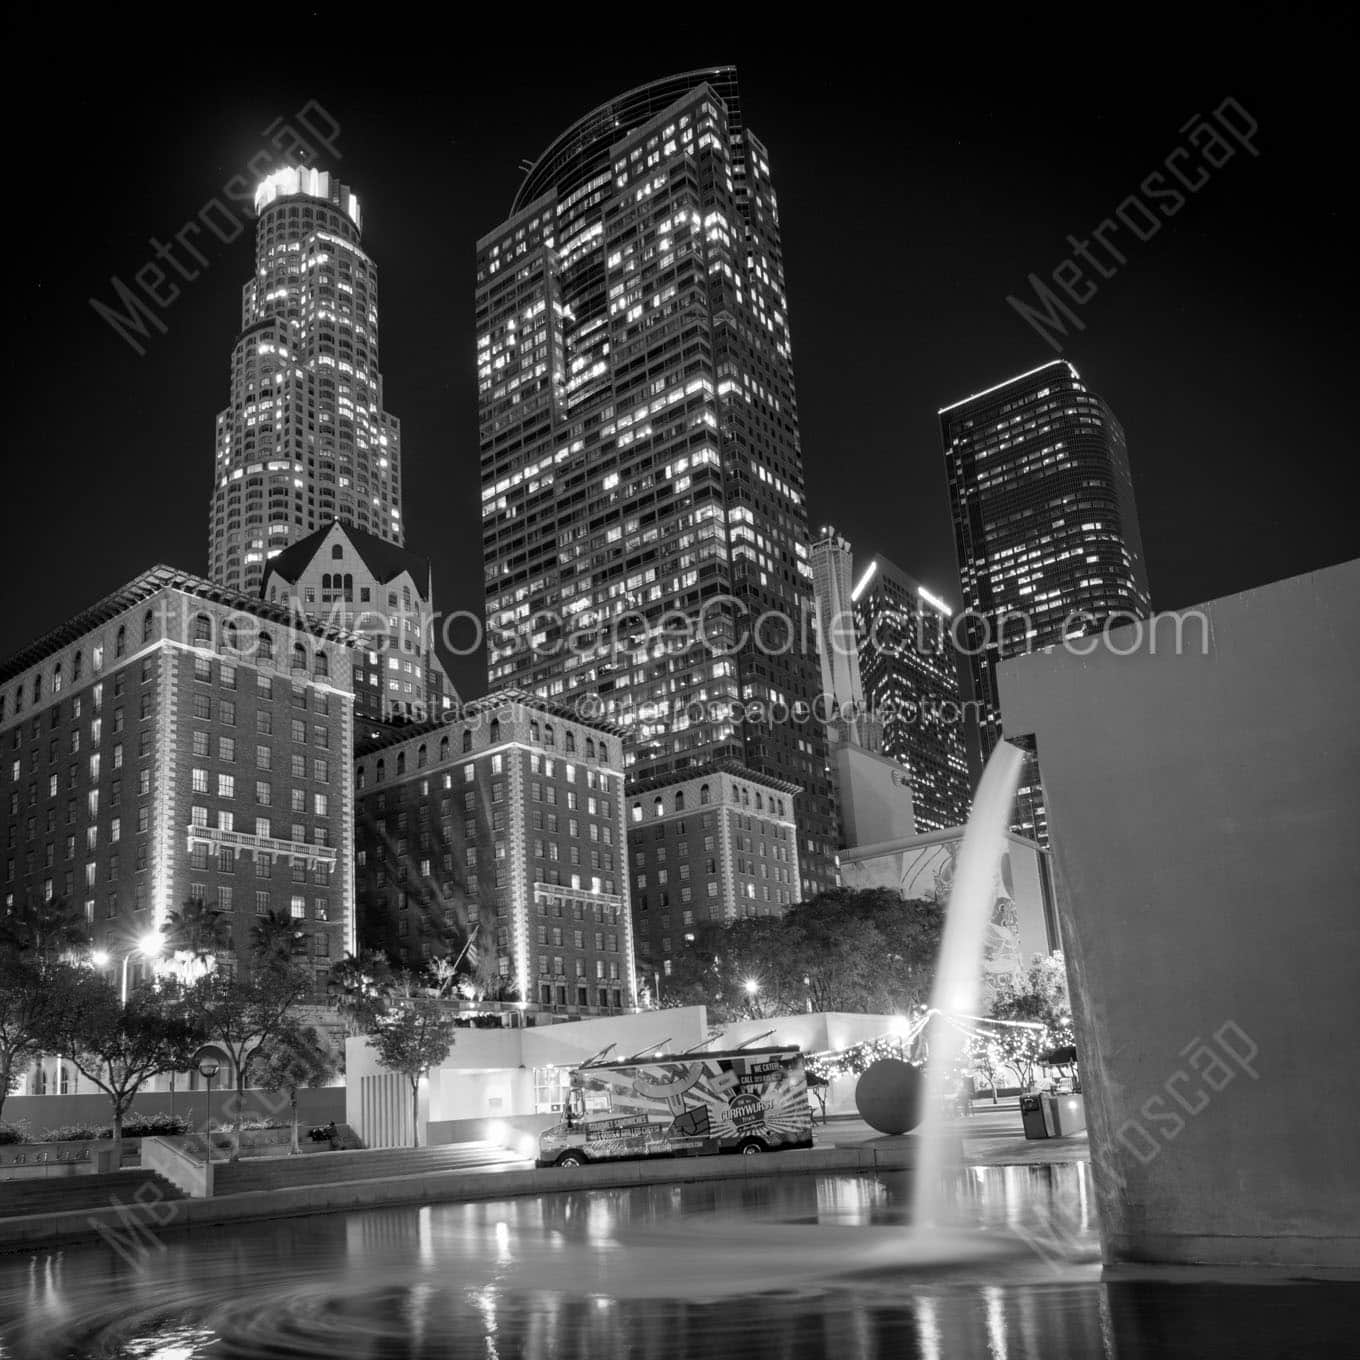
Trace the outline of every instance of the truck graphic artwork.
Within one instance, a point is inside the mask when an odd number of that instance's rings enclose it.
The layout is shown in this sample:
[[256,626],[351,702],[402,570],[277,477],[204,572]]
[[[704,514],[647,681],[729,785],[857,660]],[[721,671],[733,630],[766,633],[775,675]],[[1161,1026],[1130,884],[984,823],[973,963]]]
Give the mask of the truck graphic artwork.
[[565,1120],[541,1133],[537,1166],[573,1166],[599,1160],[667,1155],[704,1155],[737,1150],[748,1155],[763,1151],[812,1146],[812,1125],[801,1051],[793,1046],[589,1063],[572,1073]]

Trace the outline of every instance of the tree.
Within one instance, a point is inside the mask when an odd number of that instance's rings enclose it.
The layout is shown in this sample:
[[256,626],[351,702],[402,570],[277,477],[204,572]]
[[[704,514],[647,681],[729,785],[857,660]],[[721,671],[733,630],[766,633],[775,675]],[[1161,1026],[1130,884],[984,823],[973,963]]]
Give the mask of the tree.
[[437,1001],[413,999],[396,1005],[380,1019],[369,1039],[382,1065],[407,1077],[411,1089],[413,1136],[413,1147],[419,1147],[418,1114],[419,1080],[427,1074],[431,1067],[445,1058],[454,1042],[455,1027],[453,1016],[445,1014]]
[[293,1025],[279,1031],[268,1045],[259,1066],[261,1085],[267,1090],[288,1095],[291,1123],[291,1154],[296,1155],[299,1151],[297,1105],[298,1089],[325,1086],[339,1073],[338,1057],[328,1042],[314,1027]]
[[51,964],[43,973],[26,957],[0,949],[0,1113],[13,1081],[30,1064],[55,1046],[57,1022],[76,979],[83,974],[65,964]]
[[268,967],[278,965],[289,966],[307,955],[307,935],[288,914],[275,910],[261,916],[251,930],[251,952],[254,963]]
[[377,950],[364,950],[356,954],[348,954],[330,968],[326,987],[336,1009],[345,1020],[348,1030],[354,1034],[369,1034],[375,1028],[378,1017],[385,1013],[392,986],[394,974],[386,955]]
[[102,975],[73,970],[61,987],[60,1013],[51,1029],[52,1046],[58,1054],[69,1059],[79,1071],[109,1096],[112,1104],[112,1134],[116,1146],[121,1143],[123,1119],[141,1087],[151,1078],[165,1071],[184,1070],[207,1036],[184,1006],[182,988],[172,979],[155,986],[143,983],[129,994],[126,1005],[121,1003],[118,990]]
[[232,937],[229,921],[221,911],[211,908],[200,898],[188,898],[179,911],[169,913],[163,929],[168,950],[179,965],[181,977],[187,981],[209,971],[217,956],[231,949]]
[[0,915],[0,954],[28,959],[39,971],[89,947],[90,939],[87,921],[82,908],[61,896],[42,901],[32,898]]
[[271,912],[253,931],[252,970],[244,977],[209,974],[194,985],[194,1010],[204,1031],[221,1046],[231,1061],[235,1078],[232,1161],[239,1158],[241,1124],[245,1106],[244,1091],[254,1068],[270,1045],[293,1024],[293,1009],[311,993],[312,977],[297,961],[298,951],[294,937],[306,938],[287,918]]
[[1050,955],[1036,954],[1023,974],[1000,977],[997,983],[991,1013],[998,1018],[1037,1022],[1049,1029],[1051,1045],[1063,1045],[1072,1043],[1072,1020],[1064,957],[1060,951]]

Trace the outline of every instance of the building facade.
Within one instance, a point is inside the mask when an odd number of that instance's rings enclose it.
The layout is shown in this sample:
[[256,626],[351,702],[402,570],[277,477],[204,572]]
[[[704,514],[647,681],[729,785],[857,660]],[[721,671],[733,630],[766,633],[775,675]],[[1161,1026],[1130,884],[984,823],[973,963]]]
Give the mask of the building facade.
[[664,998],[664,980],[698,922],[730,923],[742,917],[780,915],[800,899],[799,837],[793,811],[798,786],[774,781],[739,766],[714,764],[689,771],[682,777],[662,777],[634,785],[629,796],[629,869],[644,981]]
[[745,721],[752,704],[765,716],[811,703],[818,690],[818,661],[805,624],[812,608],[808,529],[778,212],[767,151],[744,124],[734,69],[716,68],[659,80],[602,105],[566,130],[528,171],[505,221],[477,244],[477,355],[481,433],[483,530],[490,679],[550,697],[598,696],[610,718],[626,727],[629,777],[643,780],[717,760],[737,762],[768,778],[796,784],[804,894],[834,885],[835,824],[823,733],[814,721]]
[[233,349],[229,405],[218,414],[210,527],[209,573],[213,582],[248,593],[258,592],[268,558],[337,517],[390,542],[403,543],[399,422],[384,410],[378,346],[378,290],[375,264],[361,247],[361,214],[356,195],[328,173],[297,167],[274,172],[256,190],[257,229],[254,273],[243,289],[241,330]]
[[360,719],[386,723],[396,720],[423,721],[446,712],[457,697],[434,647],[435,624],[430,563],[397,545],[337,520],[291,545],[269,561],[260,594],[272,604],[316,617],[331,626],[356,634],[363,644],[355,659],[355,712]]
[[579,721],[568,710],[520,691],[504,691],[463,706],[455,720],[427,724],[361,747],[357,761],[360,943],[414,967],[432,958],[456,958],[470,941],[470,956],[519,1001],[573,1014],[630,1009],[637,996],[627,877],[621,728]]
[[864,563],[851,594],[859,646],[859,668],[872,721],[881,734],[882,752],[907,770],[911,787],[916,832],[936,831],[965,824],[972,803],[965,738],[966,711],[962,697],[957,656],[951,629],[951,611],[943,600],[880,554]]
[[824,526],[811,548],[810,558],[813,576],[815,609],[824,705],[834,705],[828,716],[828,740],[844,740],[870,751],[882,750],[882,730],[867,710],[861,672],[856,621],[853,606],[853,553],[850,541],[830,526]]
[[[964,607],[960,641],[967,654],[973,697],[978,704],[978,766],[1001,738],[1001,715],[995,677],[997,661],[1099,630],[1110,620],[1148,618],[1150,596],[1124,432],[1107,404],[1086,386],[1073,364],[1057,359],[941,409],[940,416]],[[1033,758],[1026,764],[1014,829],[1046,846],[1048,829],[1037,765]]]
[[346,635],[160,565],[30,645],[0,668],[0,793],[4,905],[59,898],[82,904],[95,949],[108,954],[116,971],[129,956],[132,978],[152,965],[135,947],[192,897],[222,912],[230,926],[235,960],[247,959],[255,920],[270,911],[289,915],[305,933],[319,991],[332,962],[354,947],[351,642]]

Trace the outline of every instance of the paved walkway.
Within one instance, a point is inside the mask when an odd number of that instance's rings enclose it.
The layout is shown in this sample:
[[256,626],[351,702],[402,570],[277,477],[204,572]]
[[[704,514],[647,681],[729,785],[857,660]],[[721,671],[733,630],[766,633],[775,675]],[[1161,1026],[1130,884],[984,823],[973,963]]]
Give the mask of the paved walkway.
[[[995,1106],[979,1102],[972,1117],[955,1117],[947,1123],[948,1132],[962,1139],[964,1164],[993,1166],[1088,1160],[1090,1155],[1086,1132],[1060,1138],[1029,1140],[1025,1138],[1017,1101],[1012,1099]],[[818,1147],[877,1148],[911,1147],[916,1139],[914,1134],[887,1136],[880,1134],[860,1119],[833,1116],[825,1125],[819,1121],[814,1125],[814,1141]]]

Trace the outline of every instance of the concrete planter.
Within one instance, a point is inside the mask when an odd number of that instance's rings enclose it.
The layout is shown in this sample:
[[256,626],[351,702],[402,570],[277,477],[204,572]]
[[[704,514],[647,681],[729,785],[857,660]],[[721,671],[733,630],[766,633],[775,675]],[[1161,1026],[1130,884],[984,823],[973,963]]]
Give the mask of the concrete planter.
[[[20,1179],[87,1174],[100,1170],[108,1171],[119,1168],[113,1160],[114,1150],[110,1139],[88,1139],[67,1141],[4,1145],[0,1147],[0,1179]],[[121,1166],[139,1166],[142,1139],[123,1139]]]

